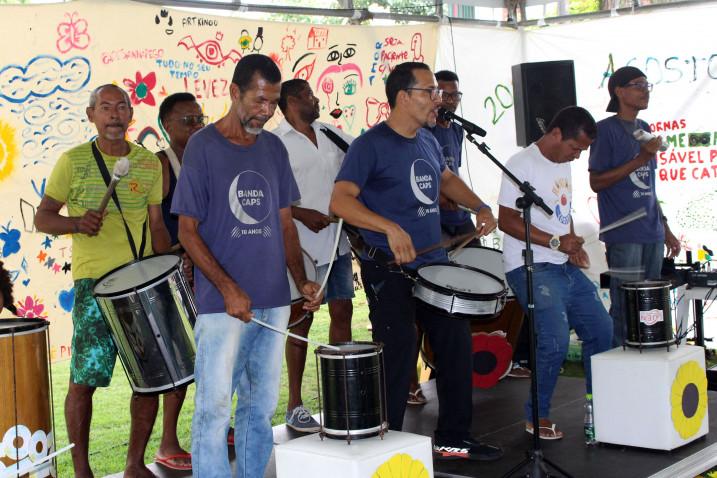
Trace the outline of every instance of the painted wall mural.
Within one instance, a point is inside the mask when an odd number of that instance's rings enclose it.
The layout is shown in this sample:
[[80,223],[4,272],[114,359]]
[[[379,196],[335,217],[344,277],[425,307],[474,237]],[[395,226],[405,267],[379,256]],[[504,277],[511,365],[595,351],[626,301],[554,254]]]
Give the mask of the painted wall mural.
[[[71,242],[69,237],[50,236],[34,231],[33,219],[52,168],[62,152],[95,136],[95,129],[84,114],[91,89],[104,83],[116,83],[129,93],[135,114],[127,136],[153,152],[167,146],[158,122],[158,106],[167,95],[185,90],[195,95],[212,122],[222,116],[229,108],[229,85],[234,66],[245,54],[265,53],[279,65],[284,79],[303,78],[310,82],[322,104],[321,118],[356,136],[388,115],[383,80],[397,63],[415,59],[434,64],[438,32],[437,25],[375,27],[331,26],[262,22],[234,17],[210,16],[130,2],[77,2],[62,4],[0,7],[0,25],[7,42],[0,52],[0,258],[10,270],[19,314],[28,317],[44,317],[51,321],[51,354],[53,361],[70,357],[71,312],[74,301]],[[274,118],[266,128],[273,129],[280,119]]]

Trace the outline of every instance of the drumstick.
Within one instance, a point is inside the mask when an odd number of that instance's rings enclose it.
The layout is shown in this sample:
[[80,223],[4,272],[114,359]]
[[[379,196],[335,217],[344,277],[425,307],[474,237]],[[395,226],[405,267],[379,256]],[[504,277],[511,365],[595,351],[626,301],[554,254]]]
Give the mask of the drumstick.
[[333,253],[331,258],[323,281],[318,292],[315,294],[314,298],[318,298],[325,288],[327,284],[329,277],[338,249],[338,245],[342,232],[343,218],[338,218],[337,232],[335,238],[333,246]]
[[599,233],[604,233],[622,226],[646,216],[647,214],[645,207],[642,207],[627,215],[622,218],[617,220],[610,224],[603,227],[599,230]]
[[[440,248],[447,248],[466,240],[471,240],[476,236],[476,232],[470,232],[452,238],[446,239],[440,242],[422,249],[416,251],[416,256],[422,255]],[[390,265],[395,264],[395,259],[389,262]]]
[[[12,472],[17,476],[21,476],[28,473],[32,472],[42,464],[58,455],[67,451],[76,445],[72,442],[71,444],[53,453],[48,455],[37,461],[32,463],[28,466],[16,472]],[[4,478],[7,475],[3,475]]]
[[[338,226],[336,235],[333,246],[333,252],[329,262],[327,270],[319,290],[317,292],[314,297],[315,299],[318,298],[325,288],[327,284],[336,256],[338,252],[338,244],[342,233],[343,219],[336,216],[332,216],[337,219]],[[297,325],[305,320],[309,317],[312,312],[307,310],[299,321],[294,323]]]
[[474,238],[479,237],[475,234],[471,235],[473,236],[467,238],[448,254],[450,259],[454,258],[461,250],[471,242]]
[[476,210],[460,204],[457,204],[458,208],[464,211],[474,215],[478,215],[479,212]]
[[128,174],[130,165],[129,161],[126,157],[122,157],[115,163],[112,174],[112,177],[105,194],[100,203],[98,210],[100,212],[104,211],[108,203],[110,198],[114,192],[116,186],[121,179]]
[[339,351],[342,350],[338,347],[326,344],[323,344],[301,336],[288,332],[288,330],[282,330],[273,326],[269,324],[252,317],[251,320],[259,325],[279,333],[308,343],[314,345],[327,348],[333,350]]

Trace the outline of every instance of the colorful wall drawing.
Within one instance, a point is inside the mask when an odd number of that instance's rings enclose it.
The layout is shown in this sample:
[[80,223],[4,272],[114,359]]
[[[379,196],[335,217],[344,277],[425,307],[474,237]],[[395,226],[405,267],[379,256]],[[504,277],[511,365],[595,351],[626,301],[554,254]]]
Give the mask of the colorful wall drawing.
[[[234,66],[245,54],[260,53],[270,56],[279,65],[284,79],[303,78],[309,81],[322,103],[321,118],[356,136],[387,115],[383,80],[396,63],[415,58],[434,64],[438,33],[437,25],[420,25],[381,27],[327,26],[265,22],[192,13],[133,2],[110,1],[106,2],[79,1],[62,4],[0,7],[0,25],[6,41],[0,52],[0,259],[11,269],[18,309],[24,317],[46,317],[51,323],[51,354],[54,361],[70,357],[71,317],[74,295],[71,273],[72,257],[70,237],[55,237],[35,232],[32,221],[52,168],[62,152],[95,136],[95,130],[84,114],[91,89],[107,82],[122,86],[130,95],[135,114],[127,136],[154,152],[167,146],[158,124],[158,106],[167,95],[184,90],[194,94],[211,120],[218,119],[229,107],[229,86]],[[275,117],[267,128],[272,129],[279,121]]]

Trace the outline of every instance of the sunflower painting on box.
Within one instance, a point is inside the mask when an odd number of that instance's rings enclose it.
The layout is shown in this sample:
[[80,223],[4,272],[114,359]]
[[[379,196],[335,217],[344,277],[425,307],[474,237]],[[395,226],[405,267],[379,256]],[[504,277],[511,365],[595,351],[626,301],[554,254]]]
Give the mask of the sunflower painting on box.
[[429,478],[428,470],[420,460],[413,459],[409,454],[401,453],[393,456],[377,468],[371,478]]
[[705,370],[694,360],[689,360],[679,367],[672,384],[670,397],[672,422],[675,429],[682,439],[688,439],[698,433],[706,416],[707,408],[707,382]]

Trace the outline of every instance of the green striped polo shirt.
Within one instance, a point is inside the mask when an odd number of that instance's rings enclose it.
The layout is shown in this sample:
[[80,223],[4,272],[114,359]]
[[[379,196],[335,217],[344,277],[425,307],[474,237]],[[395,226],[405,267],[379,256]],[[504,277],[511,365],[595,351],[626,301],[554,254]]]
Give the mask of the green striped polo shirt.
[[[89,209],[97,209],[107,188],[92,153],[91,143],[84,143],[62,154],[55,166],[45,189],[45,194],[55,200],[66,204],[69,217],[81,216]],[[86,278],[97,279],[109,271],[133,260],[132,254],[121,216],[113,200],[109,200],[107,208],[108,214],[98,235],[72,234],[72,273],[75,280]],[[148,205],[160,205],[162,198],[162,175],[160,161],[152,152],[130,142],[130,152],[127,157],[130,162],[129,173],[118,183],[116,190],[122,210],[138,250],[141,244],[142,226],[148,218]],[[108,170],[112,174],[115,163],[121,158],[101,153]],[[151,254],[151,238],[148,223],[145,256]]]

